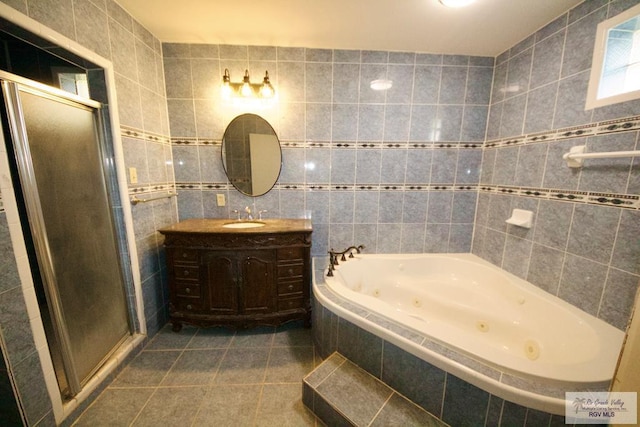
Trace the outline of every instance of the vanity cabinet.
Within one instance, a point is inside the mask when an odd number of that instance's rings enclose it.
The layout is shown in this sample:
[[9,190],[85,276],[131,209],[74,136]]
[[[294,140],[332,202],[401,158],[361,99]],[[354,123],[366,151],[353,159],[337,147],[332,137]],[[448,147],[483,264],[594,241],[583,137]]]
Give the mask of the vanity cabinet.
[[242,229],[225,228],[232,221],[215,219],[193,219],[180,222],[158,231],[165,236],[166,257],[170,300],[169,309],[174,331],[179,331],[184,323],[205,326],[251,327],[257,325],[277,325],[287,321],[301,319],[310,327],[310,286],[311,274],[310,253],[312,228],[309,220],[264,220],[261,227]]

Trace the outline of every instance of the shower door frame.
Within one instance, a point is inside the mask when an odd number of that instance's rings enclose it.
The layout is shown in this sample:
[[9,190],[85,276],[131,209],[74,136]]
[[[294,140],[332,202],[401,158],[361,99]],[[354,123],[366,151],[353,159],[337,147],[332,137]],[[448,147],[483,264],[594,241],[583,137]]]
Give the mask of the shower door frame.
[[[42,277],[47,302],[52,320],[54,333],[60,352],[69,394],[72,398],[81,392],[85,384],[118,349],[121,344],[136,332],[129,306],[126,290],[122,256],[116,242],[118,237],[113,216],[113,196],[109,190],[109,180],[104,163],[109,156],[105,149],[105,137],[108,133],[101,112],[103,107],[99,102],[85,98],[0,70],[0,84],[6,101],[5,106],[9,122],[9,131],[12,136],[18,174],[23,187],[22,193],[27,213],[28,227],[32,236],[39,270]],[[118,271],[126,309],[126,318],[128,334],[123,337],[82,380],[78,376],[72,348],[70,335],[67,329],[53,264],[53,260],[40,203],[39,191],[31,161],[31,157],[26,126],[22,118],[23,114],[20,97],[20,91],[65,104],[90,111],[94,122],[94,134],[100,160],[100,174],[107,199],[109,221],[114,239]],[[64,391],[60,383],[60,391],[62,396]]]

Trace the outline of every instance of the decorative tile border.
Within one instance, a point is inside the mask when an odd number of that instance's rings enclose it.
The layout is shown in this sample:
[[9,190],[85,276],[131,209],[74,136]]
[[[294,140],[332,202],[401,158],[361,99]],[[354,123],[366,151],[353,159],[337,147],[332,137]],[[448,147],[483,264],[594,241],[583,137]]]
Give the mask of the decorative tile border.
[[618,119],[599,122],[578,126],[553,130],[546,132],[523,135],[519,136],[488,141],[484,144],[486,148],[498,148],[516,145],[523,145],[535,143],[554,141],[559,141],[572,138],[611,134],[621,132],[636,131],[640,130],[640,116],[633,116],[626,118]]
[[[288,140],[280,140],[280,144],[282,148],[305,148],[309,149],[318,148],[345,149],[425,149],[429,150],[442,149],[481,149],[485,147],[482,142],[450,142],[446,143],[424,142],[393,142],[371,141],[310,141]],[[203,145],[212,146],[221,146],[222,141],[215,139],[205,139],[193,137],[191,138],[171,138],[170,145],[181,146],[198,146]]]
[[[336,184],[322,183],[314,184],[292,183],[275,184],[273,189],[280,190],[321,191],[398,191],[402,192],[411,191],[478,191],[479,185],[439,184],[383,184],[379,185],[367,184]],[[177,182],[174,187],[178,190],[230,190],[234,187],[229,183]]]
[[171,144],[171,139],[168,137],[153,133],[130,127],[124,126],[120,126],[120,134],[124,137],[136,139],[164,144]]
[[210,191],[208,190],[217,191],[225,191],[233,189],[233,186],[229,183],[211,183],[207,182],[203,183],[191,182],[185,183],[176,183],[175,187],[178,190],[189,190]]
[[161,191],[169,191],[176,190],[176,185],[171,184],[167,183],[165,184],[153,184],[145,186],[130,186],[127,193],[131,196],[135,195],[148,194]]
[[555,189],[503,186],[487,185],[478,185],[479,189],[481,193],[487,193],[513,195],[552,200],[556,200],[607,206],[611,206],[629,209],[640,209],[640,195],[621,194],[579,191]]

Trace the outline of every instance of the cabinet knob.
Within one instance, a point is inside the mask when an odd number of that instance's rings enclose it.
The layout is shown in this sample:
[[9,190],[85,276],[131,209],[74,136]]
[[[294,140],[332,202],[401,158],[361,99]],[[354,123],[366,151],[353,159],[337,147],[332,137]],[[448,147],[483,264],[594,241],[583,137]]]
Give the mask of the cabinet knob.
[[183,258],[187,258],[189,256],[188,253],[184,252],[183,251],[182,256]]
[[184,276],[188,276],[190,274],[189,270],[184,270],[184,273],[183,271]]
[[289,285],[288,287],[288,291],[289,289],[290,291],[294,289],[294,286],[293,285]]
[[188,294],[192,293],[191,292],[190,288],[185,288],[185,292]]
[[190,305],[188,305],[185,307],[189,310],[192,310],[192,305],[188,304]]
[[290,268],[288,271],[288,273],[289,275],[293,275],[293,269]]

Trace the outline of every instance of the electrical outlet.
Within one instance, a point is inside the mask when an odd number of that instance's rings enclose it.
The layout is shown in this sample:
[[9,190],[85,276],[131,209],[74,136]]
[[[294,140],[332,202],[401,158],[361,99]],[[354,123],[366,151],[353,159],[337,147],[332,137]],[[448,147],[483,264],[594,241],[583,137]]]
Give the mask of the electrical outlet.
[[223,194],[217,194],[216,197],[217,202],[217,206],[221,207],[226,205],[225,195]]
[[130,167],[129,170],[130,182],[131,184],[135,184],[138,183],[137,170],[135,167]]

